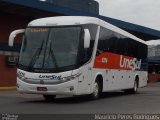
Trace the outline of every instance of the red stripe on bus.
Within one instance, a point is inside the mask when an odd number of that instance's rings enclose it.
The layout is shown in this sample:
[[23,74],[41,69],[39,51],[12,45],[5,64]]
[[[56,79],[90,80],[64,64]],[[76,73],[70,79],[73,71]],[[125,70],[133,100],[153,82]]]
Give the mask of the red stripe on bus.
[[133,70],[138,68],[140,69],[141,64],[141,60],[139,61],[138,62],[136,58],[135,58],[122,55],[120,55],[112,53],[105,52],[95,57],[94,66],[94,68],[98,68],[111,69],[116,69],[129,70]]

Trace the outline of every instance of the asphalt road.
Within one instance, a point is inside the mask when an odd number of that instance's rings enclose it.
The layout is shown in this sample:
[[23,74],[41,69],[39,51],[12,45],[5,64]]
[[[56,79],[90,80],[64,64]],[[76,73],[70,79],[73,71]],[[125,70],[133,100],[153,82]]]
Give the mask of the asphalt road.
[[146,114],[148,113],[153,114],[160,113],[160,83],[153,83],[148,85],[148,86],[144,88],[140,88],[138,94],[129,95],[122,92],[118,92],[106,93],[104,94],[103,98],[93,101],[90,100],[86,97],[66,97],[62,96],[57,98],[52,102],[46,102],[41,95],[37,95],[20,94],[15,91],[0,91],[0,113],[4,113],[25,114],[93,114],[102,113],[100,114],[111,113],[132,114],[136,113],[137,114],[141,114],[139,113]]

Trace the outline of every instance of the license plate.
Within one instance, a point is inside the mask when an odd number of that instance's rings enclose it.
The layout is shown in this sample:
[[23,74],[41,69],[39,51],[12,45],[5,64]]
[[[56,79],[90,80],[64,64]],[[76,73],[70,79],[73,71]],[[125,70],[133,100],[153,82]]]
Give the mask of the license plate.
[[47,88],[45,87],[37,87],[37,91],[47,91]]

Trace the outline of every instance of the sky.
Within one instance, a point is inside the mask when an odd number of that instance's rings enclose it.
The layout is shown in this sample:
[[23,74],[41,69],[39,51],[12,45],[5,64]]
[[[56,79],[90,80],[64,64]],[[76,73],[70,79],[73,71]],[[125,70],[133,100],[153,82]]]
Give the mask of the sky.
[[95,0],[99,2],[100,6],[100,14],[106,16],[122,20],[129,22],[134,23],[148,27],[158,30],[160,30],[160,13],[159,15],[160,9],[160,0]]
[[[132,23],[140,25],[154,29],[160,31],[160,0],[95,0],[99,2],[100,12],[101,15],[117,19]],[[160,44],[160,41],[150,41],[152,42],[148,42],[148,44]]]

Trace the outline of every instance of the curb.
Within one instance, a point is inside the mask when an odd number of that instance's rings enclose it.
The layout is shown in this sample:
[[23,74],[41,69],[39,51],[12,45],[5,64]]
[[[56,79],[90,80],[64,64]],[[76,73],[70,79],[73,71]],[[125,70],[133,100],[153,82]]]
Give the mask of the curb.
[[16,86],[12,86],[10,87],[0,87],[0,90],[16,90]]

